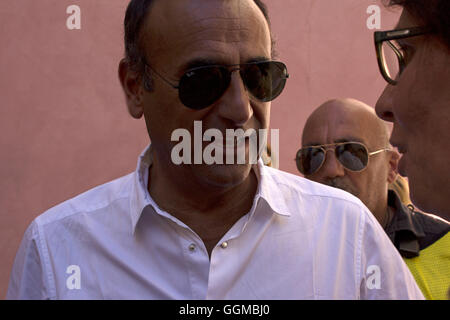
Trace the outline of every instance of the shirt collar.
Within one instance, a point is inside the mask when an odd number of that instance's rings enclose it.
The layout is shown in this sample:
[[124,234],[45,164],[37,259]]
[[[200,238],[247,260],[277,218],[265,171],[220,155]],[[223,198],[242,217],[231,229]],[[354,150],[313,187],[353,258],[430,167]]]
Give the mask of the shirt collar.
[[135,173],[132,175],[130,201],[130,211],[132,227],[132,233],[134,234],[136,226],[142,213],[147,206],[151,204],[152,200],[148,191],[148,175],[152,160],[151,159],[151,146],[149,145],[140,155],[138,159],[137,166]]
[[274,212],[282,216],[291,216],[291,211],[288,207],[286,203],[286,196],[276,178],[277,178],[275,173],[278,172],[278,169],[269,168],[264,165],[263,160],[259,158],[257,170],[255,170],[257,176],[259,180],[258,188],[260,197],[265,200],[272,210]]
[[[152,164],[151,151],[152,153],[151,145],[148,145],[138,158],[137,167],[132,179],[132,183],[130,199],[130,211],[132,227],[132,233],[134,233],[138,222],[145,209],[151,206],[158,213],[165,216],[171,216],[167,213],[162,211],[149,194],[148,189],[148,181],[149,169]],[[290,212],[285,202],[281,189],[277,187],[274,175],[272,171],[277,169],[270,169],[265,166],[261,157],[253,168],[258,180],[258,187],[255,196],[254,203],[262,199],[266,202],[274,213],[284,216],[290,216]],[[252,206],[255,208],[258,206]]]

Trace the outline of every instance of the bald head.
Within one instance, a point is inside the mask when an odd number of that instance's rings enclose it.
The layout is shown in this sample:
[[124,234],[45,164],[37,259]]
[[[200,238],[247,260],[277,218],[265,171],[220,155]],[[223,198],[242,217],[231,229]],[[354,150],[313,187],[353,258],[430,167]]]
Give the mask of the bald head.
[[310,141],[310,131],[321,131],[323,136],[330,132],[330,129],[343,126],[349,138],[357,138],[356,141],[364,142],[369,148],[380,148],[389,146],[389,141],[390,131],[388,123],[378,118],[373,108],[362,102],[354,99],[347,98],[345,99],[335,99],[327,101],[321,105],[311,114],[306,123],[303,131],[302,142],[302,146],[320,144],[315,141]]
[[[325,156],[321,158],[320,153],[311,153],[311,156],[305,158],[305,164],[311,167],[315,165],[317,169],[305,177],[308,179],[347,191],[359,198],[371,211],[384,227],[387,222],[387,200],[388,184],[395,180],[399,154],[394,151],[388,151],[390,130],[385,122],[377,117],[373,108],[359,101],[352,99],[335,99],[326,102],[318,107],[309,117],[304,128],[302,138],[302,147],[310,146],[327,145],[344,142],[359,142],[365,145],[369,153],[366,166],[361,171],[353,171],[343,165],[340,161],[345,158],[342,153],[337,155],[329,146],[324,146]],[[317,165],[317,161],[322,162]]]

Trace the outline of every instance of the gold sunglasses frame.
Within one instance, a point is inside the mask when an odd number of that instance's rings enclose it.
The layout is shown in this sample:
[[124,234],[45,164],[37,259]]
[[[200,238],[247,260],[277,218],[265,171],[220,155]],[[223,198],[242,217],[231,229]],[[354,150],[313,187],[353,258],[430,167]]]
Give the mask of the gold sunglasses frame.
[[[384,148],[371,152],[370,153],[366,145],[360,142],[356,141],[346,141],[348,142],[343,142],[328,144],[317,145],[307,146],[301,148],[297,151],[295,161],[297,162],[299,152],[303,149],[310,148],[318,148],[323,150],[325,156],[319,166],[313,173],[309,174],[305,174],[300,171],[304,175],[311,175],[317,173],[321,168],[326,161],[327,153],[330,149],[336,152],[336,147],[340,145],[349,144],[357,144],[362,146],[365,150],[368,156],[367,164],[360,170],[352,170],[348,168],[340,161],[337,156],[337,161],[343,166],[345,170],[348,170],[352,172],[361,172],[365,170],[369,165],[370,157],[379,153],[387,151],[393,151],[389,148]],[[298,170],[298,165],[297,168]]]

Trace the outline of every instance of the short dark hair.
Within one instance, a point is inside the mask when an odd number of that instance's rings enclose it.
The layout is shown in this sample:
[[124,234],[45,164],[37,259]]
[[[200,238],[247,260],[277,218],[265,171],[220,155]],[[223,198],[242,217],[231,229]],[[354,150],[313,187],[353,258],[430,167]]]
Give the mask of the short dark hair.
[[450,49],[450,0],[388,0],[388,6],[401,6],[411,14],[419,22],[431,27],[436,33],[437,37]]
[[[125,57],[131,69],[141,75],[145,75],[145,54],[141,42],[141,31],[151,6],[154,2],[154,0],[131,0],[127,8],[124,21],[124,33]],[[267,7],[262,0],[254,0],[255,4],[259,7],[268,23],[270,29],[270,22]],[[144,78],[144,85],[147,89],[151,89],[150,79]],[[273,46],[273,39],[272,41],[272,48]]]

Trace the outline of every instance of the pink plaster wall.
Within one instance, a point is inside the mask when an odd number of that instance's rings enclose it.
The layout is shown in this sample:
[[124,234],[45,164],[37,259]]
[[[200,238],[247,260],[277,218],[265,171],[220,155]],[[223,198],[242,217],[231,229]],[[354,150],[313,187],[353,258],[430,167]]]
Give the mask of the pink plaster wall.
[[[15,0],[0,2],[0,202],[0,298],[5,296],[13,260],[25,229],[34,218],[47,209],[92,187],[108,181],[134,170],[138,155],[148,142],[144,120],[134,120],[128,115],[117,76],[117,66],[123,52],[122,35],[122,20],[128,0]],[[280,59],[287,63],[291,77],[284,92],[272,105],[271,127],[280,129],[280,168],[297,174],[293,159],[300,144],[301,131],[307,117],[315,107],[328,99],[336,97],[353,97],[373,105],[385,84],[377,70],[371,30],[366,28],[367,6],[380,3],[375,0],[267,0]],[[73,3],[81,7],[81,30],[68,30],[66,26],[66,8]],[[381,29],[393,27],[399,12],[388,12],[382,8]]]

